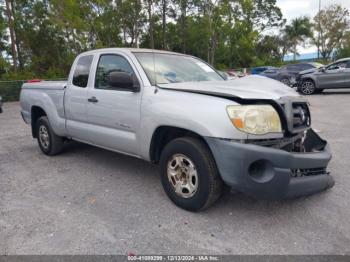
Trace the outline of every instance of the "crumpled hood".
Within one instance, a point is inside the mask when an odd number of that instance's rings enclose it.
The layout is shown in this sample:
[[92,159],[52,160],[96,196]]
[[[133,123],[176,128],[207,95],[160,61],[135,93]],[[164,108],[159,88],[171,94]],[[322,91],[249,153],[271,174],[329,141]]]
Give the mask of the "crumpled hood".
[[314,68],[310,69],[304,70],[300,72],[299,71],[299,75],[301,75],[310,74],[318,71],[318,69],[317,68]]
[[260,76],[253,75],[228,81],[214,81],[192,82],[180,83],[158,84],[159,88],[165,89],[188,92],[212,95],[234,97],[244,99],[262,99],[277,100],[283,97],[299,97],[298,93],[291,88],[275,80]]

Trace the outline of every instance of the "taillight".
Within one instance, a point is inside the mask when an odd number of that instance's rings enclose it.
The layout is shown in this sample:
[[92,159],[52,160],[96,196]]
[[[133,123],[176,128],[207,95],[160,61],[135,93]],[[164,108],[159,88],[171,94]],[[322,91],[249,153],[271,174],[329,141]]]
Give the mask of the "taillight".
[[27,83],[37,83],[43,81],[39,79],[30,79],[32,80],[28,80]]

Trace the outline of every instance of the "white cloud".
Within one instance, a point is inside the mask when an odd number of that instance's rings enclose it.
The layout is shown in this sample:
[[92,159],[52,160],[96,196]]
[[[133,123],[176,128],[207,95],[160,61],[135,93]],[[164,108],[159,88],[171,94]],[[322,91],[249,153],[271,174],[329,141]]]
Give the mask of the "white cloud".
[[[277,0],[277,5],[281,8],[284,18],[287,19],[287,23],[294,18],[302,16],[307,16],[313,18],[317,13],[319,9],[319,0]],[[350,10],[350,0],[321,0],[321,8],[324,8],[330,5],[335,4],[339,4],[346,8]],[[316,52],[317,50],[315,46],[307,46],[303,47],[299,47],[298,49],[300,53],[305,53]]]
[[[288,21],[296,17],[303,16],[307,16],[311,18],[315,16],[317,14],[319,7],[319,0],[277,0],[277,4],[281,9],[284,16]],[[340,4],[344,7],[348,8],[350,11],[350,1],[348,0],[321,0],[321,8],[327,7],[328,6],[332,4]]]

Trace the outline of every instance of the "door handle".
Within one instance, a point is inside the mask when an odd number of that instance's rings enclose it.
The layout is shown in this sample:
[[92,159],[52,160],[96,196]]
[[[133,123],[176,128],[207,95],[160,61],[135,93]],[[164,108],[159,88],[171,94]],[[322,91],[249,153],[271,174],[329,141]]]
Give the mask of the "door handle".
[[98,99],[97,98],[93,96],[94,97],[89,98],[88,101],[89,102],[93,103],[97,103],[98,101]]

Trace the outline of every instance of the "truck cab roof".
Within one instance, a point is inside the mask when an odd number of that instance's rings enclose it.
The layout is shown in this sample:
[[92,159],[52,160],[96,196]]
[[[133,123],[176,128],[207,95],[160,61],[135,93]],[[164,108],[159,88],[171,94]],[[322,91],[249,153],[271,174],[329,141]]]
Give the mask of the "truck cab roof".
[[91,54],[95,54],[101,52],[115,52],[134,53],[160,53],[178,55],[185,55],[179,53],[162,50],[153,49],[139,48],[101,48],[103,49],[98,49],[85,52],[80,54],[80,56],[85,55]]

